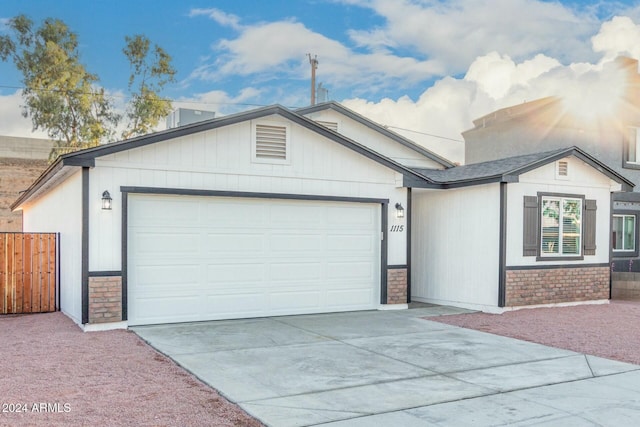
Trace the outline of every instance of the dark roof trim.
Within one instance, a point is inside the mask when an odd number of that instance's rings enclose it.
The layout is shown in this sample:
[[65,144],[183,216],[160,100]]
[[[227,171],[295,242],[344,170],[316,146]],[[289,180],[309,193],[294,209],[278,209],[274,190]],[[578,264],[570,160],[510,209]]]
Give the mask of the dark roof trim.
[[411,177],[418,181],[424,181],[423,186],[428,187],[439,188],[440,186],[421,174],[391,159],[386,157],[363,145],[332,131],[308,118],[279,105],[275,105],[213,119],[177,128],[86,149],[60,156],[12,205],[12,209],[17,208],[48,181],[64,166],[94,167],[96,158],[172,139],[272,115],[279,115],[328,138],[407,177]]
[[[446,180],[446,174],[450,171],[455,171],[457,168],[453,168],[441,171],[445,179],[441,180],[434,177],[431,178],[433,182],[441,184],[441,188],[446,189],[501,182],[507,183],[518,182],[520,175],[555,161],[569,156],[573,156],[588,164],[611,179],[623,185],[623,191],[629,191],[635,186],[632,182],[587,153],[575,146],[568,148],[554,151],[543,157],[533,160],[526,164],[515,168],[492,173],[484,175],[480,175],[467,178]],[[506,159],[498,159],[494,161],[484,162],[482,164],[489,164],[493,162],[499,162]],[[414,187],[420,187],[420,183],[416,181]],[[462,168],[467,167],[463,165],[458,167]]]
[[535,169],[541,166],[568,156],[571,155],[581,160],[615,181],[628,187],[633,188],[635,184],[614,170],[579,148],[575,146],[573,146],[527,165],[511,172],[512,174],[519,175]]
[[50,179],[54,176],[62,169],[64,165],[62,161],[59,159],[53,163],[26,189],[10,207],[12,211],[19,207],[23,202],[39,188]]
[[334,101],[322,103],[307,107],[304,107],[296,110],[296,113],[304,115],[328,109],[332,109],[358,122],[375,131],[380,133],[406,147],[415,151],[447,168],[453,167],[456,165],[448,160],[400,135],[353,111]]

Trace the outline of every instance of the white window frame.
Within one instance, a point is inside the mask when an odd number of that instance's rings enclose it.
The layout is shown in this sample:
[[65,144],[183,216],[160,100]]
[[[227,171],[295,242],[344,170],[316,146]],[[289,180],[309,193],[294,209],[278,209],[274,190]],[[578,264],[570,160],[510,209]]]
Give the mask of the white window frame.
[[625,232],[624,228],[626,223],[625,217],[633,217],[633,227],[634,225],[633,234],[633,240],[632,238],[633,246],[631,249],[615,249],[615,242],[612,237],[612,248],[613,252],[620,253],[626,253],[635,252],[636,248],[636,240],[637,224],[637,220],[636,215],[632,214],[613,214],[613,218],[617,217],[622,218],[622,226],[623,224],[622,233],[623,237],[622,241],[624,247],[624,238]]
[[[583,257],[583,237],[584,228],[582,223],[584,215],[584,201],[582,198],[569,196],[565,197],[561,196],[551,196],[543,195],[540,200],[539,211],[540,224],[539,233],[539,240],[540,258],[564,258]],[[564,218],[564,201],[577,201],[580,210],[579,241],[577,253],[563,253]],[[549,200],[550,201],[559,201],[558,234],[558,253],[545,252],[543,244],[544,242],[544,202]]]
[[[283,164],[287,165],[291,163],[291,128],[289,123],[285,122],[261,120],[253,120],[251,126],[251,160],[253,163],[270,164]],[[285,159],[257,157],[257,125],[276,126],[285,128]]]
[[627,140],[627,157],[626,161],[635,165],[640,165],[640,128],[636,127],[628,127],[626,136]]

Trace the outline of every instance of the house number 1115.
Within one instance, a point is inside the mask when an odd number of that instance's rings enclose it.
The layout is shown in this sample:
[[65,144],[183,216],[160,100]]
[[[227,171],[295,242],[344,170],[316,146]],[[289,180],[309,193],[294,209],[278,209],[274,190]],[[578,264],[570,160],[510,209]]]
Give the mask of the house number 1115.
[[390,231],[391,232],[403,232],[404,230],[404,225],[392,225]]

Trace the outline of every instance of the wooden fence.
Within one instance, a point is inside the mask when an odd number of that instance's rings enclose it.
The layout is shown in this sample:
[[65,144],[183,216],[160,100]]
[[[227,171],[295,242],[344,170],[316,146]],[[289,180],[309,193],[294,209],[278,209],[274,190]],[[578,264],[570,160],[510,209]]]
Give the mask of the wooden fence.
[[57,311],[59,301],[57,273],[58,265],[57,259],[58,251],[58,235],[54,233],[0,233],[0,314],[33,313]]

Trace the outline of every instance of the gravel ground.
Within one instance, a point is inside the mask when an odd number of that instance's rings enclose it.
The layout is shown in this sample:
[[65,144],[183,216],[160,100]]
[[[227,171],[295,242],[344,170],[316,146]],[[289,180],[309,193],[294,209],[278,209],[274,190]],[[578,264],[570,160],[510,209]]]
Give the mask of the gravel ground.
[[84,333],[68,318],[60,312],[31,315],[0,316],[0,413],[0,426],[221,426],[261,426],[262,424],[146,344],[132,332],[121,330],[115,331]]
[[[89,425],[136,426],[262,426],[257,421],[146,344],[132,332],[120,330],[104,332],[84,333],[61,312],[35,315],[0,316],[0,426],[66,426]],[[609,304],[551,308],[526,309],[495,315],[480,313],[429,317],[430,320],[516,338],[626,362],[640,364],[640,302],[613,301]]]
[[640,301],[611,301],[610,304],[546,308],[524,309],[508,312],[498,315],[483,313],[476,313],[430,317],[425,319],[520,339],[560,348],[630,363],[640,364]]

